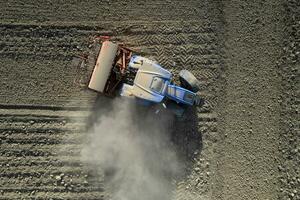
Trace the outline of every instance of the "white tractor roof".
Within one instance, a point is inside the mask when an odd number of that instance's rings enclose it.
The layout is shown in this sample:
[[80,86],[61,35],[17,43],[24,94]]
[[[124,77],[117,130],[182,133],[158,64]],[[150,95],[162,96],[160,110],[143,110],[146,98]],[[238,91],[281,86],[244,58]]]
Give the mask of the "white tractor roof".
[[167,86],[172,76],[172,74],[168,71],[164,69],[159,65],[157,63],[151,62],[143,62],[137,73],[137,74],[135,78],[132,92],[136,97],[156,102],[160,102],[163,100]]

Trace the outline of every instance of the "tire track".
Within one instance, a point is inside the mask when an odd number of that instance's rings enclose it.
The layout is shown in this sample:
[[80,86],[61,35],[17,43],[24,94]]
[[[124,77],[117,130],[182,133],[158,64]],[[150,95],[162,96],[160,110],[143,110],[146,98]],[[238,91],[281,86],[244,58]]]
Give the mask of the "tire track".
[[[10,1],[1,3],[3,17],[2,21],[42,21],[40,22],[49,21],[77,21],[79,18],[81,22],[92,24],[98,21],[102,21],[104,17],[109,20],[119,20],[126,21],[134,19],[139,16],[138,20],[153,20],[192,19],[206,18],[210,13],[205,9],[194,9],[194,8],[208,7],[211,5],[204,1],[192,1],[187,4],[181,1],[164,2],[162,1],[149,1],[145,3],[125,3],[121,1],[107,2],[101,2],[101,4],[97,1],[89,1],[88,3],[82,2],[78,2],[75,4],[68,2],[64,2],[54,1],[50,3],[39,1],[33,1],[30,7],[26,8],[23,8],[23,4],[17,1]],[[78,8],[80,8],[80,12],[78,12]],[[98,13],[100,9],[102,13]],[[33,9],[37,12],[32,12]]]

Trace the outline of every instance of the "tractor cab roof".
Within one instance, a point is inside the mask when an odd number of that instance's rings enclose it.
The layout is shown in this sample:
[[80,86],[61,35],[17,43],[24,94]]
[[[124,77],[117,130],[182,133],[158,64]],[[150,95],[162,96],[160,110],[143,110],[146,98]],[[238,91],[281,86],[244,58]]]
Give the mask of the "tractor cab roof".
[[159,64],[152,62],[143,62],[141,66],[138,70],[134,81],[133,89],[133,93],[136,97],[155,102],[161,102],[165,96],[165,92],[172,76],[172,74],[168,71],[162,68]]

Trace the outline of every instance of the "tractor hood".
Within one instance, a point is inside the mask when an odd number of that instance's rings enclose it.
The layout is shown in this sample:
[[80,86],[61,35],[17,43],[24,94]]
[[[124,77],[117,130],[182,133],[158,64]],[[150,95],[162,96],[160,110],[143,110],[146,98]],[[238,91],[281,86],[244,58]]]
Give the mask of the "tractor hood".
[[157,63],[151,62],[143,62],[136,75],[134,82],[132,93],[138,98],[144,99],[150,101],[158,103],[162,101],[164,97],[172,75],[170,72],[164,69],[159,65]]

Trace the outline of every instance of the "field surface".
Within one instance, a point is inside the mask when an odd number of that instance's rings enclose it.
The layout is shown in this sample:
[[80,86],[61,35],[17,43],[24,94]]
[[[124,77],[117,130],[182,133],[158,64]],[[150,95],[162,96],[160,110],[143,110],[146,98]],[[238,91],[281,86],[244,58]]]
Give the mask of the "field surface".
[[269,0],[253,2],[204,0],[172,1],[153,0],[145,1],[68,1],[47,1],[31,0],[27,2],[9,0],[0,2],[0,199],[6,200],[19,199],[106,199],[106,186],[102,177],[81,162],[80,154],[95,104],[101,97],[92,91],[88,90],[87,86],[99,48],[97,36],[108,35],[145,55],[153,58],[176,75],[181,69],[187,69],[194,73],[201,82],[200,95],[206,100],[202,107],[189,110],[190,115],[174,124],[172,137],[184,162],[184,176],[173,180],[174,189],[170,199],[187,200],[219,200],[274,199],[293,200],[300,199],[300,135],[299,131],[300,3],[292,0],[284,1]]

